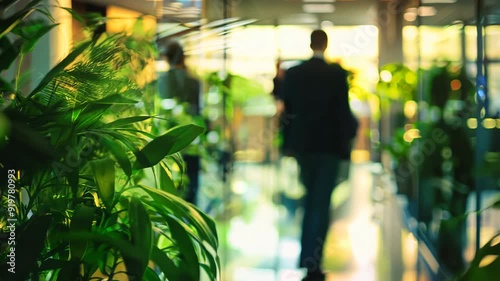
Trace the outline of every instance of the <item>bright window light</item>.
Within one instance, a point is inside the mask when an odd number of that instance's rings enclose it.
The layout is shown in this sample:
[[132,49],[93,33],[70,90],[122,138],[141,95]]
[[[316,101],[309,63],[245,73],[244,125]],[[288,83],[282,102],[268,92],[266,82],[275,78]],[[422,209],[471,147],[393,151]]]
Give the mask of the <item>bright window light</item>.
[[421,3],[424,4],[446,4],[455,3],[458,1],[456,0],[421,0]]
[[336,10],[335,9],[334,5],[330,4],[304,4],[303,7],[302,6],[304,12],[309,13],[332,13]]
[[312,2],[315,3],[333,3],[337,0],[303,0],[303,2],[308,3]]

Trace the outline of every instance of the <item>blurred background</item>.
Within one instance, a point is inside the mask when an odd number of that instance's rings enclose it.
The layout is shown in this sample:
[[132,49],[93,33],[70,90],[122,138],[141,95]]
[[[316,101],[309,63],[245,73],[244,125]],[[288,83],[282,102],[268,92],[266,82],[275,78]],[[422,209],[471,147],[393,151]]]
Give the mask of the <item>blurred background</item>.
[[[152,33],[158,50],[157,59],[149,65],[152,79],[156,79],[159,92],[165,91],[165,75],[169,67],[161,53],[169,41],[178,41],[184,46],[188,70],[201,81],[203,107],[199,117],[208,127],[201,144],[200,188],[196,201],[197,206],[216,220],[218,228],[223,281],[291,281],[300,280],[303,273],[296,268],[299,250],[302,187],[297,178],[297,165],[294,159],[280,154],[280,126],[287,118],[276,114],[276,102],[272,94],[278,61],[283,69],[310,57],[309,36],[312,29],[323,28],[331,41],[325,55],[330,62],[339,63],[350,72],[350,105],[360,123],[350,163],[344,163],[344,174],[333,194],[332,226],[327,243],[325,269],[329,271],[328,280],[371,281],[447,280],[469,269],[481,248],[495,245],[486,243],[500,232],[499,193],[500,177],[500,2],[495,0],[183,0],[61,0],[56,3],[82,13],[96,13],[109,18],[105,25],[108,32],[133,32],[136,19],[142,16],[144,31]],[[82,32],[77,21],[53,6],[53,15],[61,24],[41,41],[24,67],[33,69],[31,80],[35,81],[71,49],[71,43],[81,39]],[[156,105],[173,118],[186,118],[176,113],[174,103],[157,98]],[[498,249],[493,259],[477,267],[498,272]]]

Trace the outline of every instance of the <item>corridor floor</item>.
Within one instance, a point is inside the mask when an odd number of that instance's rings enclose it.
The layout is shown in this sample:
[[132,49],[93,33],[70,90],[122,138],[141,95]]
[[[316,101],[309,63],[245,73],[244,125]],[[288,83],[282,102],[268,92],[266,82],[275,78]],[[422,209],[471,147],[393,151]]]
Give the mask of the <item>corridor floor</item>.
[[[300,247],[300,232],[301,208],[299,199],[304,192],[297,180],[297,167],[293,159],[284,158],[277,164],[236,163],[227,186],[221,189],[223,196],[216,217],[221,245],[220,250],[222,265],[222,281],[300,281],[304,272],[296,268]],[[372,170],[375,166],[370,163],[352,164],[348,179],[337,186],[332,197],[332,222],[325,248],[325,262],[324,267],[328,272],[327,281],[373,281],[380,280],[377,271],[377,251],[379,244],[379,227],[372,202]]]

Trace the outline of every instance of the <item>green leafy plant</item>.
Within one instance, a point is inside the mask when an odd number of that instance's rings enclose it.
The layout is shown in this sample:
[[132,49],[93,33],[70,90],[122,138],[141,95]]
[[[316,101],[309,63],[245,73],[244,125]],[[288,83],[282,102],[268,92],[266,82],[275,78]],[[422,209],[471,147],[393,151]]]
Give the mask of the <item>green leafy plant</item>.
[[[192,124],[174,127],[162,132],[154,129],[156,121],[161,119],[139,102],[151,91],[151,83],[139,83],[136,78],[152,58],[154,47],[143,37],[142,48],[138,48],[138,39],[124,33],[107,35],[101,28],[106,19],[101,19],[97,25],[88,26],[89,38],[79,42],[67,56],[49,71],[31,91],[23,92],[19,73],[10,81],[2,77],[0,88],[2,94],[0,162],[3,175],[9,176],[0,183],[1,192],[0,223],[2,236],[15,234],[15,240],[1,240],[0,249],[1,255],[0,280],[165,280],[174,281],[199,280],[204,276],[211,280],[219,279],[218,239],[214,221],[194,206],[187,203],[174,194],[173,178],[177,172],[172,167],[172,163],[182,166],[178,153],[203,132],[205,128]],[[37,40],[46,34],[54,24],[26,20],[27,15],[43,11],[40,1],[32,1],[19,11],[0,21],[0,57],[13,58],[0,61],[1,74],[12,67],[21,70],[22,58],[30,53]]]

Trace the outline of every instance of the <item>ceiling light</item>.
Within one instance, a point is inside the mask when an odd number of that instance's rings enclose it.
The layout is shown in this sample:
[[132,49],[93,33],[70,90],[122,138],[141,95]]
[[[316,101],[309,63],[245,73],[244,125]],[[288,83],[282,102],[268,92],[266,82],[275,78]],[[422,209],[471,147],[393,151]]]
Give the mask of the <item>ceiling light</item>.
[[455,3],[458,1],[456,0],[421,0],[421,4],[448,4]]
[[[422,6],[418,8],[418,15],[422,17],[428,17],[433,16],[437,14],[437,11],[435,7],[429,6]],[[405,20],[410,21],[414,21],[416,17],[417,13],[417,8],[408,8],[405,13],[404,16]]]
[[435,7],[427,6],[421,6],[420,8],[419,6],[418,12],[419,16],[424,17],[428,17],[436,15],[437,11]]
[[406,12],[404,15],[404,19],[409,22],[412,22],[416,20],[417,16],[415,12]]
[[308,3],[312,3],[310,2],[317,3],[333,3],[337,0],[303,0],[303,2]]
[[336,10],[335,9],[334,5],[330,4],[304,4],[302,7],[304,12],[309,13],[332,13]]

